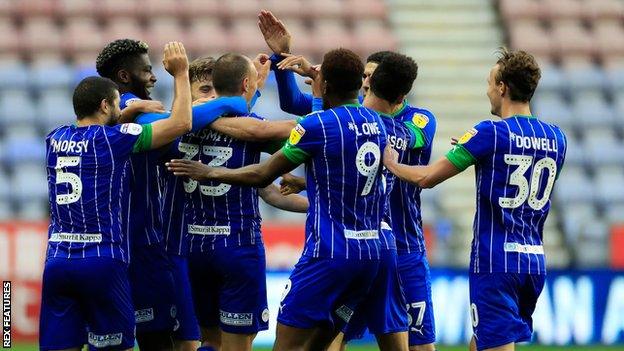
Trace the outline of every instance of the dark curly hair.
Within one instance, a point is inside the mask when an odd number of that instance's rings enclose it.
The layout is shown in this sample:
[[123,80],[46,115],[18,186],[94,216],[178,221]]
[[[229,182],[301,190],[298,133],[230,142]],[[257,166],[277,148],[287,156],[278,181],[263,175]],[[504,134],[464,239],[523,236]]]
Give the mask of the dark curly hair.
[[379,64],[380,63],[386,58],[394,53],[390,51],[379,51],[369,55],[366,61],[367,63],[371,62]]
[[205,81],[212,76],[213,71],[216,60],[210,56],[206,56],[193,60],[189,65],[189,78],[191,83],[199,81]]
[[407,95],[412,88],[413,83],[417,77],[418,67],[416,63],[412,58],[402,54],[396,53],[389,53],[378,65],[370,79],[371,91],[377,96],[392,103],[396,103],[403,96]]
[[496,78],[496,83],[502,82],[509,88],[510,98],[513,101],[526,102],[530,101],[536,89],[541,76],[541,71],[538,64],[533,56],[525,51],[509,51],[506,47],[501,47],[498,52],[499,58],[497,62],[499,69]]
[[130,39],[118,39],[106,45],[102,51],[99,54],[96,60],[96,67],[97,71],[100,76],[115,80],[116,73],[130,63],[129,61],[133,58],[147,53],[149,48],[146,42]]
[[362,85],[362,77],[364,73],[364,66],[359,56],[349,49],[340,48],[328,52],[324,56],[321,68],[322,75],[327,84],[328,92],[337,97],[343,99],[349,99],[357,97],[359,90]]

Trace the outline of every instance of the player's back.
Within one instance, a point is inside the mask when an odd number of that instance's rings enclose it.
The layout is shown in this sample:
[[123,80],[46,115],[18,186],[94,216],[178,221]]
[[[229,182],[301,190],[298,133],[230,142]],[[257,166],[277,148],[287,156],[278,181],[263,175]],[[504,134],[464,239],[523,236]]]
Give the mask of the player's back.
[[[212,181],[200,182],[185,179],[184,184],[187,200],[185,211],[190,250],[190,252],[202,252],[224,246],[240,245],[253,245],[262,242],[260,233],[261,219],[258,206],[258,189],[251,187],[231,185]],[[179,150],[185,154],[185,158],[199,160],[206,165],[218,167],[237,168],[259,163],[262,144],[238,140],[212,130],[207,127],[197,132],[185,134],[179,145]],[[251,117],[261,118],[252,114]]]
[[51,132],[46,139],[46,160],[51,216],[49,231],[48,257],[78,258],[83,257],[110,257],[127,261],[128,255],[126,236],[121,229],[121,201],[127,191],[127,177],[129,158],[142,127],[135,124],[126,124],[113,127],[94,125],[84,127],[70,126],[62,126]]
[[[396,237],[398,253],[421,252],[425,250],[424,236],[422,227],[421,204],[420,194],[422,189],[417,185],[408,182],[397,180],[390,192],[387,213],[388,219],[393,225],[393,231]],[[395,119],[404,123],[412,124],[414,128],[419,128],[422,140],[422,146],[406,150],[399,155],[401,163],[411,165],[427,165],[430,161],[434,137],[436,129],[436,119],[432,112],[425,109],[406,105],[395,115]]]
[[[466,145],[474,135],[483,134],[479,139],[480,146],[470,146],[477,149],[476,154],[477,212],[474,223],[476,236],[473,244],[472,267],[475,272],[507,272],[545,274],[545,261],[542,238],[543,227],[550,208],[550,197],[556,179],[563,165],[566,148],[566,139],[563,133],[558,127],[527,116],[514,116],[497,122],[487,121],[481,123],[463,137],[460,143]],[[480,155],[479,149],[489,151]]]
[[[306,164],[306,181],[310,207],[306,224],[306,242],[304,256],[356,259],[378,259],[380,246],[379,237],[380,223],[384,208],[384,192],[381,176],[381,156],[386,143],[386,132],[380,117],[374,111],[359,105],[345,105],[305,117],[295,129],[300,136],[300,140],[295,140],[291,137],[290,143],[311,154]],[[305,133],[310,133],[307,139]]]

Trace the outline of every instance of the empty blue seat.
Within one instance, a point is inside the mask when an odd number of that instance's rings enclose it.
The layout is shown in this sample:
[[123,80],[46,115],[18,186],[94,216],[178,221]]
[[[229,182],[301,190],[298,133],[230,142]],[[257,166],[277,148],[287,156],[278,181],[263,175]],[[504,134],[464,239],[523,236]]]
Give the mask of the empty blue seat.
[[570,127],[573,123],[573,118],[572,111],[569,104],[564,99],[562,95],[558,93],[551,92],[537,95],[536,96],[533,103],[533,112],[540,118],[547,122],[555,124],[565,129]]
[[545,92],[549,92],[553,91],[558,92],[564,90],[566,84],[564,75],[562,71],[558,66],[552,65],[547,65],[541,68],[541,76],[536,94],[539,95]]
[[586,94],[573,99],[572,106],[575,124],[577,126],[581,128],[594,127],[592,126],[608,127],[612,126],[616,121],[615,111],[612,105],[608,103],[601,94]]
[[36,100],[33,99],[27,90],[23,89],[11,89],[0,92],[0,124],[5,126],[10,126],[17,123],[34,123],[36,119]]
[[47,90],[42,93],[39,105],[38,115],[39,123],[46,134],[55,128],[61,125],[67,125],[75,122],[75,114],[73,110],[72,98],[69,90],[61,89],[55,89],[51,90]]
[[11,179],[11,185],[16,199],[21,203],[45,199],[48,196],[47,181],[44,164],[19,164],[14,169],[13,175]]
[[21,62],[12,60],[6,61],[0,61],[0,89],[9,88],[28,88],[31,79],[30,72],[28,66]]
[[570,66],[565,69],[564,74],[566,79],[567,85],[571,92],[575,92],[584,90],[599,89],[605,89],[609,83],[603,70],[597,66],[588,64],[586,65]]
[[41,62],[31,68],[32,82],[36,89],[41,90],[52,88],[69,88],[73,86],[75,74],[73,69],[67,65],[61,62]]

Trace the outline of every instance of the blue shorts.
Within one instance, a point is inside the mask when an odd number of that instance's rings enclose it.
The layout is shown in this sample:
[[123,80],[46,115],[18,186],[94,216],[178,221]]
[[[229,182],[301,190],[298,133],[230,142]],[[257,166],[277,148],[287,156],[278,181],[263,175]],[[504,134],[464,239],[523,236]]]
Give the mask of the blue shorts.
[[200,334],[198,322],[195,314],[189,277],[188,266],[188,262],[186,257],[173,254],[169,254],[169,258],[173,266],[173,275],[175,287],[175,292],[177,312],[177,319],[179,322],[179,327],[174,333],[175,340],[200,340]]
[[269,313],[267,301],[265,256],[264,245],[260,245],[232,247],[222,247],[210,252],[191,253],[188,258],[189,266],[189,273],[197,318],[201,327],[206,328],[220,327],[224,332],[236,334],[253,334],[259,331],[268,329]]
[[131,259],[129,267],[129,277],[135,313],[136,333],[147,332],[172,332],[178,328],[177,316],[177,308],[175,302],[175,290],[172,265],[161,242],[153,245],[132,247],[131,252]]
[[522,274],[512,273],[470,273],[469,277],[472,327],[478,350],[482,350],[496,347],[511,343],[530,341],[532,336],[532,317],[537,301],[545,282],[545,275]]
[[435,327],[434,314],[431,293],[431,280],[429,266],[425,252],[416,252],[412,253],[399,254],[397,258],[400,278],[407,301],[409,328],[409,346],[429,344],[435,342]]
[[45,263],[43,275],[39,341],[41,350],[59,350],[80,347],[88,342],[90,350],[124,350],[134,347],[134,316],[129,286],[127,265],[123,261],[105,257],[93,257],[78,259],[50,258]]
[[355,312],[345,331],[345,335],[344,340],[348,341],[362,338],[367,328],[375,335],[379,335],[402,332],[408,331],[408,316],[406,308],[406,300],[402,288],[398,272],[397,263],[397,255],[396,250],[383,250],[380,262],[379,270],[372,286],[369,294]]
[[284,325],[302,329],[321,328],[343,331],[346,325],[350,320],[356,308],[364,299],[371,288],[379,267],[379,260],[368,260],[317,258],[302,256],[290,276],[282,296],[277,321]]

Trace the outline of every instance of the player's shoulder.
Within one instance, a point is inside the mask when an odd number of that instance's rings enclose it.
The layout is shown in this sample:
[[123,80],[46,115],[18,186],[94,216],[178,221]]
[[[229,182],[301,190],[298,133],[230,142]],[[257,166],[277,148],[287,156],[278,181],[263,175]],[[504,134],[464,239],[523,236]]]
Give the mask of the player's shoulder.
[[436,119],[435,114],[429,109],[423,107],[419,107],[408,104],[406,104],[404,109],[401,114],[401,119],[404,121],[413,121],[414,119],[425,122],[426,121],[427,123],[431,122],[435,123]]
[[125,123],[117,125],[111,127],[106,125],[104,130],[107,135],[124,135],[122,134],[131,135],[140,135],[143,131],[144,126],[136,123]]
[[120,95],[120,108],[123,109],[135,102],[142,100],[134,94],[129,92],[127,92]]
[[51,138],[58,137],[71,131],[72,127],[71,125],[62,125],[57,127],[51,131],[46,135],[46,140]]

